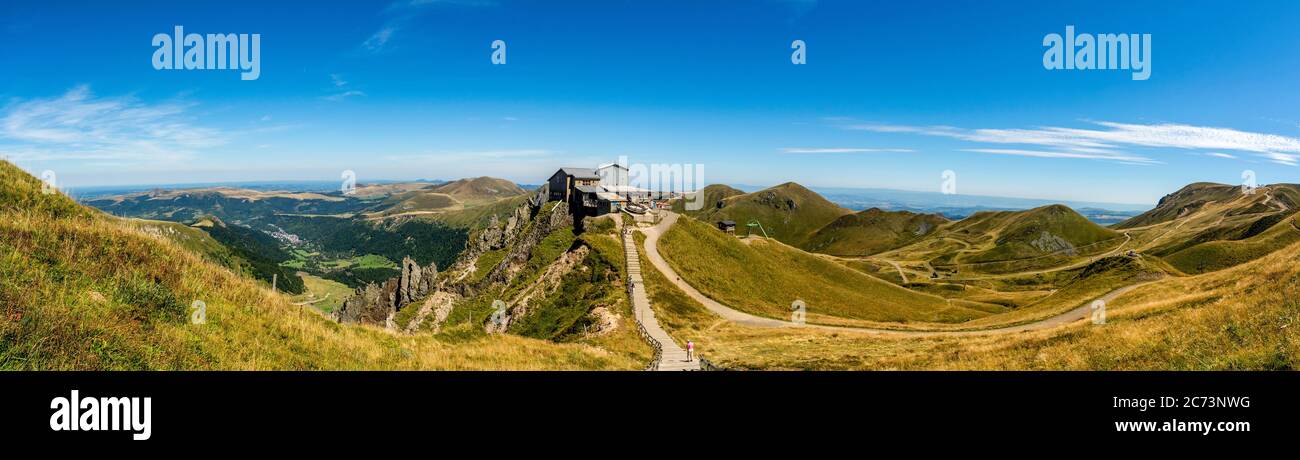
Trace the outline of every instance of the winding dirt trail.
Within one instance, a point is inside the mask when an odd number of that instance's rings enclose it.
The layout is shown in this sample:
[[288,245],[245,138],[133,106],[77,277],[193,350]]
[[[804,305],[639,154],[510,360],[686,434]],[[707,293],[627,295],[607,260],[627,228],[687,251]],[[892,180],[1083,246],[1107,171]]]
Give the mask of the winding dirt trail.
[[1004,274],[997,274],[948,278],[944,281],[967,281],[996,279],[1027,275],[1042,274],[1068,270],[1084,267],[1105,258],[1114,256],[1118,254],[1123,250],[1125,246],[1131,243],[1132,237],[1128,232],[1124,232],[1125,241],[1121,243],[1113,249],[1103,254],[1065,265],[1036,270],[1026,271]]
[[[724,305],[706,296],[683,280],[669,265],[659,252],[657,244],[659,239],[678,220],[679,214],[661,210],[664,214],[660,223],[652,227],[639,229],[646,235],[645,246],[646,259],[672,283],[693,299],[712,312],[729,321],[746,326],[764,328],[809,328],[839,332],[861,333],[884,336],[911,337],[938,337],[1006,334],[1049,329],[1091,318],[1091,301],[1063,313],[1033,322],[1010,326],[987,329],[950,331],[909,331],[810,324],[800,324],[788,321],[762,317],[743,312]],[[1098,299],[1107,302],[1147,282],[1139,282],[1111,291]]]
[[908,280],[906,275],[901,267],[899,263],[892,261],[887,260],[887,262],[893,266],[899,274],[903,284],[907,284]]

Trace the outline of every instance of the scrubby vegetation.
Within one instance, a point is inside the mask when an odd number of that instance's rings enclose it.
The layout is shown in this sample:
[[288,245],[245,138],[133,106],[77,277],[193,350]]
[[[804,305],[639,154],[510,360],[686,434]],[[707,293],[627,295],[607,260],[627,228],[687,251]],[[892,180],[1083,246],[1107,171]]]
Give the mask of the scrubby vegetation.
[[593,318],[588,314],[591,310],[603,304],[612,304],[610,297],[621,295],[619,269],[599,251],[591,251],[583,260],[579,266],[562,277],[559,288],[543,302],[541,306],[511,325],[511,332],[530,337],[560,341],[570,340],[583,335],[593,326]]

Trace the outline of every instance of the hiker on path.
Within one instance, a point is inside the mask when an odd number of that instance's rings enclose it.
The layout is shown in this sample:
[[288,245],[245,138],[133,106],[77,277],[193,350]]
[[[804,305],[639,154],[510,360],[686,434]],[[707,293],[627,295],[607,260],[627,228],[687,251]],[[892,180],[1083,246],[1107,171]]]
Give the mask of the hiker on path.
[[686,349],[687,355],[687,361],[690,362],[693,360],[693,355],[694,345],[693,341],[688,340]]

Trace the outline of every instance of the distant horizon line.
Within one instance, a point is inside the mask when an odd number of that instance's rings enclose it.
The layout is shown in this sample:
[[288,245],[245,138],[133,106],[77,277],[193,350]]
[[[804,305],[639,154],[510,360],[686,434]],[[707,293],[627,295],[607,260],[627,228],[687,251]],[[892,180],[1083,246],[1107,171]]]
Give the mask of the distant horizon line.
[[[101,185],[83,185],[65,188],[70,191],[105,191],[160,188],[165,189],[183,189],[238,185],[311,184],[328,184],[340,181],[317,179],[265,179],[260,180],[220,181],[165,183],[148,183]],[[705,185],[724,185],[741,189],[751,189],[760,190],[787,183],[795,183],[813,190],[824,190],[829,191],[840,190],[881,191],[941,195],[941,192],[889,187],[808,185],[794,181],[787,181],[776,184],[762,185],[743,183],[714,182]],[[1134,203],[1016,196],[981,194],[956,194],[952,196],[975,198],[988,198],[1063,203],[1101,204],[1154,207],[1155,203]],[[492,176],[474,176],[455,179],[422,178],[408,179],[373,179],[369,181],[358,181],[358,185],[423,182],[432,183],[444,183],[479,177],[496,177]],[[533,184],[509,180],[517,185],[543,185],[544,181]],[[955,206],[959,207],[974,207],[972,206]],[[1199,183],[1204,181],[1191,182]]]

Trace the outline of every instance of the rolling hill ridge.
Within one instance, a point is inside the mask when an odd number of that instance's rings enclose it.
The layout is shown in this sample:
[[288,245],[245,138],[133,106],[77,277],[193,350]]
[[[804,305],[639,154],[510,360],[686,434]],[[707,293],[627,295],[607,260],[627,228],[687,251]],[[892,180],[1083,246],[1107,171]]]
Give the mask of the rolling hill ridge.
[[893,212],[872,208],[856,213],[842,216],[827,224],[815,232],[805,246],[809,251],[842,256],[865,256],[901,247],[924,238],[944,224],[950,223],[948,219],[938,214],[925,214],[902,211]]
[[[787,183],[751,193],[743,193],[731,187],[712,185],[704,189],[705,208],[697,211],[685,211],[686,215],[708,222],[731,220],[736,221],[739,234],[765,234],[779,241],[807,251],[846,257],[864,257],[892,251],[904,252],[908,260],[927,260],[936,265],[970,264],[1007,261],[1060,254],[1068,257],[1122,236],[1119,232],[1098,225],[1069,207],[1062,205],[1050,205],[1022,211],[981,211],[958,221],[950,221],[942,216],[904,211],[887,211],[874,208],[855,213],[830,202],[811,190],[794,183]],[[762,229],[745,227],[755,221],[762,225]],[[678,199],[674,209],[683,209],[682,202]]]
[[719,199],[709,206],[710,190],[705,191],[706,201],[704,209],[690,213],[694,217],[707,221],[733,220],[741,227],[754,220],[760,223],[767,235],[792,246],[802,247],[818,229],[840,217],[853,213],[829,201],[812,191],[796,183],[789,182],[748,194],[734,195],[730,189],[715,188],[713,195]]

